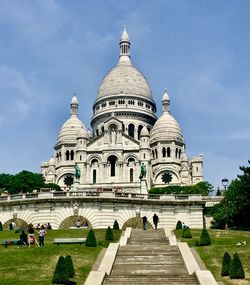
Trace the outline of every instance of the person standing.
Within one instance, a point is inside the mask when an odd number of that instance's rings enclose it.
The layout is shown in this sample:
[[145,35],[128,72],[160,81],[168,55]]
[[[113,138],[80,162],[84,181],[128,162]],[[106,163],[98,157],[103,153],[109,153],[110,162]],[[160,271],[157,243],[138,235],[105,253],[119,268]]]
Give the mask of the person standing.
[[147,217],[145,216],[144,215],[142,219],[143,225],[143,229],[146,230],[147,228]]
[[44,246],[44,237],[47,232],[46,231],[44,226],[43,224],[40,228],[39,232],[38,230],[39,237],[38,235],[39,241],[39,245],[40,247]]
[[153,221],[155,229],[156,231],[157,227],[159,221],[159,218],[156,214],[156,212],[153,216]]
[[39,246],[39,245],[35,237],[35,230],[33,224],[29,224],[28,227],[28,231],[27,229],[28,235],[28,244],[30,248],[30,244],[34,242],[35,243]]

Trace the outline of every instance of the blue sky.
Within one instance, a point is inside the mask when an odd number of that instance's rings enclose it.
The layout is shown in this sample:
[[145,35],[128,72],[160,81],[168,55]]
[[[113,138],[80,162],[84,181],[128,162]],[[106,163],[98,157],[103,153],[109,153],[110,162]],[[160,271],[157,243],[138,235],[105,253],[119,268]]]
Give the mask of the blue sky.
[[249,35],[250,19],[250,1],[185,0],[175,1],[162,0],[154,1],[92,1],[7,0],[0,0],[0,94],[1,98],[0,111],[0,173],[16,173],[24,169],[39,173],[41,161],[47,161],[53,153],[53,148],[60,128],[69,115],[69,102],[76,92],[80,105],[79,115],[86,127],[90,128],[92,106],[102,79],[109,70],[117,64],[119,52],[118,44],[122,28],[126,24],[131,41],[132,62],[146,77],[151,87],[158,109],[157,115],[161,115],[161,99],[165,87],[171,99],[171,112],[181,125],[185,138],[188,157],[200,154],[204,154],[204,177],[216,187],[221,185],[221,178],[226,177],[231,181],[239,172],[238,165],[247,165],[247,161],[250,157],[250,114],[249,110],[250,102],[250,39]]

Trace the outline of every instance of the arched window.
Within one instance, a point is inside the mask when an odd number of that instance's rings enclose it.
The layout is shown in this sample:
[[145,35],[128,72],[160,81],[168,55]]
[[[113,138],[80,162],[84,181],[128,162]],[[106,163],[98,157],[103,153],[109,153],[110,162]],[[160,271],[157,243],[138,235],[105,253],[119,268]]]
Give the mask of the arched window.
[[70,156],[69,150],[67,150],[66,153],[66,160],[69,160],[69,156]]
[[101,129],[102,133],[104,133],[104,126],[102,126]]
[[179,149],[179,160],[181,156],[181,149]]
[[153,160],[155,158],[155,154],[153,149],[152,152]]
[[167,157],[171,157],[171,151],[169,146],[167,149]]
[[108,159],[108,161],[110,165],[110,176],[113,177],[116,175],[116,167],[117,157],[113,155],[111,155]]
[[179,157],[178,156],[178,149],[176,147],[175,158]]
[[155,151],[155,157],[157,160],[158,157],[158,153],[156,149]]
[[135,130],[134,124],[129,124],[128,129],[128,135],[132,137],[133,139],[134,137],[134,128]]
[[131,167],[130,172],[130,182],[133,182],[133,169]]
[[74,160],[74,152],[75,151],[71,150],[70,155],[70,159],[73,160]]
[[165,158],[166,156],[166,148],[164,146],[162,149],[162,157]]
[[82,155],[80,155],[80,162],[82,159]]
[[93,171],[93,184],[97,183],[96,182],[97,172],[95,168]]
[[96,129],[96,136],[99,136],[99,131],[100,130]]
[[140,138],[141,132],[143,127],[144,126],[140,125],[138,127],[138,141]]
[[96,159],[92,159],[91,163],[91,167],[99,166],[98,165],[98,160]]

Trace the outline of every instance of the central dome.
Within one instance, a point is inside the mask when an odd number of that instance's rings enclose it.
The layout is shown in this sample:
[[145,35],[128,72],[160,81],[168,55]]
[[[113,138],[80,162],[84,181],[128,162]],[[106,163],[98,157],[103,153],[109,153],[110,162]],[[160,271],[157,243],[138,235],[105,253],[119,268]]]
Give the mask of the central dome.
[[119,95],[122,96],[127,95],[138,96],[152,101],[152,95],[151,90],[147,81],[141,72],[132,65],[130,58],[130,42],[128,34],[125,28],[120,38],[120,52],[119,61],[116,67],[115,67],[106,75],[101,83],[99,88],[98,93],[96,100],[102,99],[108,96],[115,96]]
[[152,100],[152,94],[149,86],[145,78],[140,71],[137,70],[132,64],[126,63],[120,63],[115,67],[106,75],[101,84],[99,88],[98,93],[97,99],[103,98],[107,96],[120,95],[118,94],[125,95],[135,95],[143,97]]

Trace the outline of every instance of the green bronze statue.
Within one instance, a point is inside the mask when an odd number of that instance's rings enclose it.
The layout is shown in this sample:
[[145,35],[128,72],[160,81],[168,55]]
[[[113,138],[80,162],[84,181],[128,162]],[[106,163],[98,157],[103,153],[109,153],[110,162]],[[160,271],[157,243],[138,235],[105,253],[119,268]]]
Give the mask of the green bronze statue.
[[140,178],[142,178],[146,177],[147,169],[146,171],[146,166],[143,162],[141,165]]
[[75,169],[75,174],[74,174],[76,179],[79,180],[81,175],[80,167],[76,164]]

